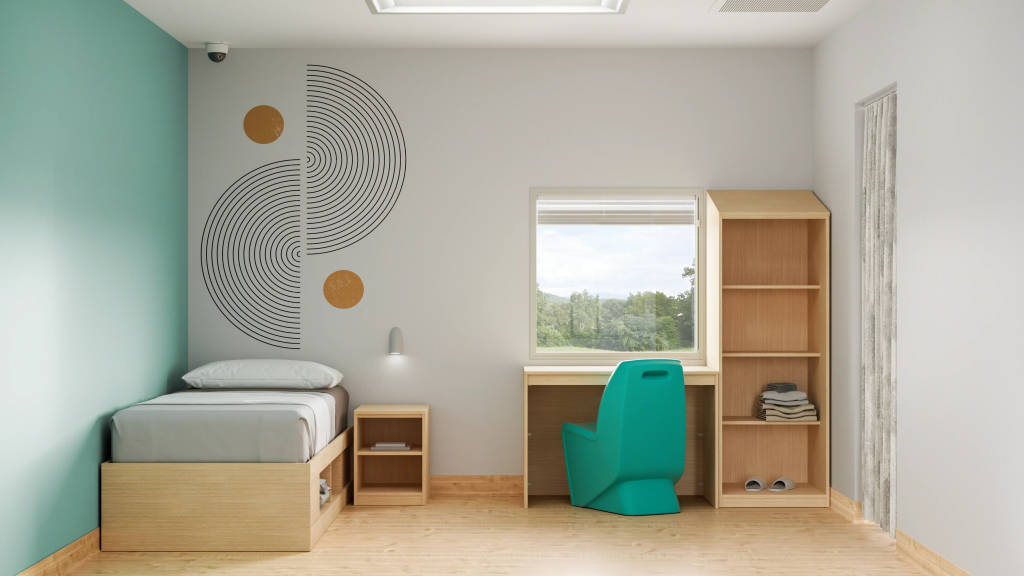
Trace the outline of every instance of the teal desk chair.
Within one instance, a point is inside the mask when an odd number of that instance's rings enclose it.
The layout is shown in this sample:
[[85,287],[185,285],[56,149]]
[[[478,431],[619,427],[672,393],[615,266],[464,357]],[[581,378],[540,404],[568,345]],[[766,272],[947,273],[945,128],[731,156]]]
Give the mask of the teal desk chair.
[[562,437],[572,505],[627,515],[678,513],[679,508],[674,486],[684,472],[686,424],[686,403],[683,371],[679,360],[636,360],[621,362],[612,375],[603,393],[596,423],[563,424]]

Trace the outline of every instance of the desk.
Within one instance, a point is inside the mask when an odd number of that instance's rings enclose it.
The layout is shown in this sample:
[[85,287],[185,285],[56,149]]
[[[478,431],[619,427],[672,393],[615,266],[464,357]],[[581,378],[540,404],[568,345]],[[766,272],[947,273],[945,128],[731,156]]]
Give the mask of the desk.
[[[524,507],[528,507],[530,495],[569,495],[560,428],[564,422],[596,422],[601,396],[615,366],[525,366],[523,373],[524,438],[523,450]],[[703,495],[713,506],[718,507],[718,494],[721,446],[719,434],[720,401],[719,375],[717,371],[704,367],[685,366],[684,371],[687,405],[687,435],[685,473],[675,487],[679,495]]]

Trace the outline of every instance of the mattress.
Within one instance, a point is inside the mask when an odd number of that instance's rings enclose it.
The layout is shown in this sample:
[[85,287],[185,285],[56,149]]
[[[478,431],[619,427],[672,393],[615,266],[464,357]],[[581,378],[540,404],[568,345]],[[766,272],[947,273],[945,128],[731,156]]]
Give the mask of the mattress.
[[111,422],[112,461],[117,462],[306,462],[345,429],[348,409],[348,393],[339,386],[325,390],[189,390],[166,395],[123,409],[114,415]]

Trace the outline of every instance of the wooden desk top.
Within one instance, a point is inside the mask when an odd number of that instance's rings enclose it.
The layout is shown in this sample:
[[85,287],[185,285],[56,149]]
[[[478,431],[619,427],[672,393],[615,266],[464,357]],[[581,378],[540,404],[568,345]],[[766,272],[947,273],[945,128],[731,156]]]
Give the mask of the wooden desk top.
[[[617,366],[548,366],[528,365],[523,368],[524,374],[529,375],[611,375]],[[706,374],[715,375],[719,372],[706,366],[684,366],[683,367],[684,374]]]
[[[614,372],[615,366],[524,366],[524,387],[537,386],[595,385],[607,383],[607,377]],[[718,371],[705,366],[683,366],[684,374],[689,377],[685,381],[686,386],[716,386]]]

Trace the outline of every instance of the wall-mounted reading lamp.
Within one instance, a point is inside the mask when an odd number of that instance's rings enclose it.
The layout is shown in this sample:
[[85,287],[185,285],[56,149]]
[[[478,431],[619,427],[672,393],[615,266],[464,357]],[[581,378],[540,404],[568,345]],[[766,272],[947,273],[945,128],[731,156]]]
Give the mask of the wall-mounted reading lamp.
[[391,328],[388,339],[388,355],[402,355],[404,351],[404,339],[403,334],[400,328],[396,326]]

